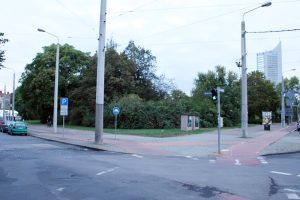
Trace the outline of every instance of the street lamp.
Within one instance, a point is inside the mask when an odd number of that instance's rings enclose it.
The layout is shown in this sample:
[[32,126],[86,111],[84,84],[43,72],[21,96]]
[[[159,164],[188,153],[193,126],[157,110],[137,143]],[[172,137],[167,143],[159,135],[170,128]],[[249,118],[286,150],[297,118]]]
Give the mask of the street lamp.
[[241,100],[242,104],[241,109],[241,115],[242,133],[242,137],[245,138],[247,137],[248,133],[248,112],[247,93],[247,77],[246,58],[246,36],[245,23],[244,18],[246,14],[257,9],[261,7],[266,7],[271,5],[273,3],[269,2],[267,2],[263,4],[248,11],[243,14],[241,25],[241,60],[242,74]]
[[8,69],[13,71],[13,93],[12,108],[12,115],[14,118],[15,103],[15,70],[13,68],[5,67],[5,66],[2,68]]
[[297,69],[292,69],[282,72],[282,81],[281,86],[282,84],[281,100],[281,126],[284,127],[285,127],[285,107],[284,96],[285,90],[284,83],[284,79],[283,74],[286,72],[290,71],[294,71]]
[[58,75],[59,69],[59,37],[42,29],[38,28],[37,30],[40,32],[44,32],[56,38],[57,39],[57,43],[56,60],[55,77],[54,97],[54,104],[53,119],[53,123],[54,133],[57,133],[57,118],[58,96],[58,79],[59,73]]

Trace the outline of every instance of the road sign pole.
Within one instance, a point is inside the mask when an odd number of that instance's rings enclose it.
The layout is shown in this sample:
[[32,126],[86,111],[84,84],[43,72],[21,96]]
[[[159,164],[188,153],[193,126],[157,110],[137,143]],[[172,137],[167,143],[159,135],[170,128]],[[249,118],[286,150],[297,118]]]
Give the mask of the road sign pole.
[[218,154],[222,153],[221,152],[221,133],[220,135],[221,131],[221,115],[220,111],[221,113],[220,102],[220,92],[224,92],[224,89],[222,89],[219,87],[217,87],[217,102],[218,100],[217,104],[218,120]]
[[116,107],[113,107],[112,112],[115,117],[115,123],[114,121],[115,129],[115,139],[116,141],[116,136],[117,122],[117,118],[120,113],[120,108],[118,106],[114,106]]
[[64,133],[65,129],[64,131],[65,125],[65,116],[63,114],[63,139],[64,137]]
[[117,115],[115,115],[115,124],[114,122],[115,128],[115,139],[116,141],[116,136],[117,122]]
[[220,89],[221,88],[217,87],[217,93],[218,103],[217,107],[218,117],[218,154],[219,154],[221,153],[220,148],[220,130],[221,126],[220,121],[221,121],[220,117],[221,119],[220,112]]

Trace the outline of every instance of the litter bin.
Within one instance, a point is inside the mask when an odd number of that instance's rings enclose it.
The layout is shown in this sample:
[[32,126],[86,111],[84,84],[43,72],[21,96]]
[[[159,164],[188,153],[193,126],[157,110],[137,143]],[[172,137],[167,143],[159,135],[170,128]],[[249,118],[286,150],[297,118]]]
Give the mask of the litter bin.
[[264,128],[265,132],[266,130],[270,131],[270,124],[264,124]]

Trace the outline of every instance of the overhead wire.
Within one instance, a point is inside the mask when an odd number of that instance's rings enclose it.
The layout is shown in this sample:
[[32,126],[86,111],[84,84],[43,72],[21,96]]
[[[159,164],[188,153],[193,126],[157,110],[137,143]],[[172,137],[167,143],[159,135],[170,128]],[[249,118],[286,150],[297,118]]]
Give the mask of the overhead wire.
[[83,20],[81,16],[69,8],[67,7],[69,6],[67,6],[59,0],[56,0],[57,3],[72,15],[78,18],[81,23],[93,31],[93,32],[97,30],[89,24],[84,20]]
[[108,18],[108,20],[112,20],[118,17],[120,17],[126,15],[130,13],[136,12],[137,10],[146,6],[153,3],[157,2],[159,0],[153,0],[153,1],[140,5],[130,10],[126,11],[123,12],[117,15],[110,18]]
[[195,21],[191,23],[179,26],[169,29],[155,33],[152,34],[139,39],[143,39],[151,37],[155,35],[161,34],[164,33],[178,29],[189,26],[197,24],[204,22],[206,22],[220,17],[232,14],[233,13],[234,13],[245,9],[249,7],[245,7],[241,9],[237,9],[218,15],[214,16],[199,20]]
[[262,31],[250,31],[248,32],[247,30],[247,33],[252,33],[256,34],[261,33],[272,33],[285,32],[300,31],[300,29],[296,28],[297,29],[290,29],[276,30]]

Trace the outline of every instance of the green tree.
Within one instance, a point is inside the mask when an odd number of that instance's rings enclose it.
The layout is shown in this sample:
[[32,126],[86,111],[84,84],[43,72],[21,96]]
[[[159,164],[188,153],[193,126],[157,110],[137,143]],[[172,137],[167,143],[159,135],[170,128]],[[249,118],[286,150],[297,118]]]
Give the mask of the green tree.
[[130,94],[135,92],[135,79],[134,75],[135,73],[135,69],[127,57],[124,53],[121,54],[117,52],[117,50],[113,47],[109,47],[106,52],[105,76],[105,93],[106,101],[112,101],[113,99],[117,99],[125,95]]
[[146,100],[152,100],[156,99],[157,100],[165,98],[169,93],[163,89],[167,87],[162,87],[162,83],[155,73],[156,69],[156,57],[152,55],[151,51],[135,45],[134,41],[130,41],[128,45],[123,52],[127,57],[131,63],[132,69],[134,69],[135,92],[137,94],[142,98]]
[[[25,68],[25,72],[23,73],[20,81],[21,85],[17,92],[19,92],[18,97],[19,97],[16,103],[16,107],[18,108],[22,115],[25,115],[29,118],[40,119],[43,123],[49,114],[52,115],[53,111],[53,97],[55,73],[56,49],[56,45],[52,44],[43,48],[43,52],[37,54],[32,63],[28,64]],[[90,63],[90,57],[88,53],[84,53],[67,44],[60,47],[60,55],[59,78],[59,97],[68,97],[70,91],[79,86],[80,75],[86,70]],[[70,106],[72,106],[73,101],[70,101]],[[27,101],[26,104],[22,101]]]
[[248,75],[248,111],[249,123],[261,123],[262,117],[262,111],[272,111],[273,115],[276,112],[280,105],[280,97],[277,93],[273,85],[270,81],[265,79],[265,75],[260,72],[256,71],[249,74]]
[[217,113],[216,104],[212,101],[210,97],[205,97],[204,92],[210,91],[213,89],[217,89],[217,87],[223,88],[225,92],[221,94],[221,115],[224,119],[224,126],[230,126],[235,125],[239,123],[240,110],[239,99],[240,88],[236,74],[230,71],[227,74],[224,67],[220,66],[216,66],[215,71],[209,71],[206,73],[199,73],[197,78],[195,80],[195,87],[192,92],[193,108],[189,111],[200,113],[201,121],[201,126],[208,127],[217,125]]
[[5,33],[0,32],[0,70],[3,66],[3,62],[5,61],[5,52],[6,51],[2,50],[2,46],[7,42],[8,42],[8,39],[3,38],[4,34]]
[[290,78],[288,82],[289,84],[288,83],[289,88],[294,88],[295,86],[295,88],[299,87],[299,78],[295,76],[294,76]]

